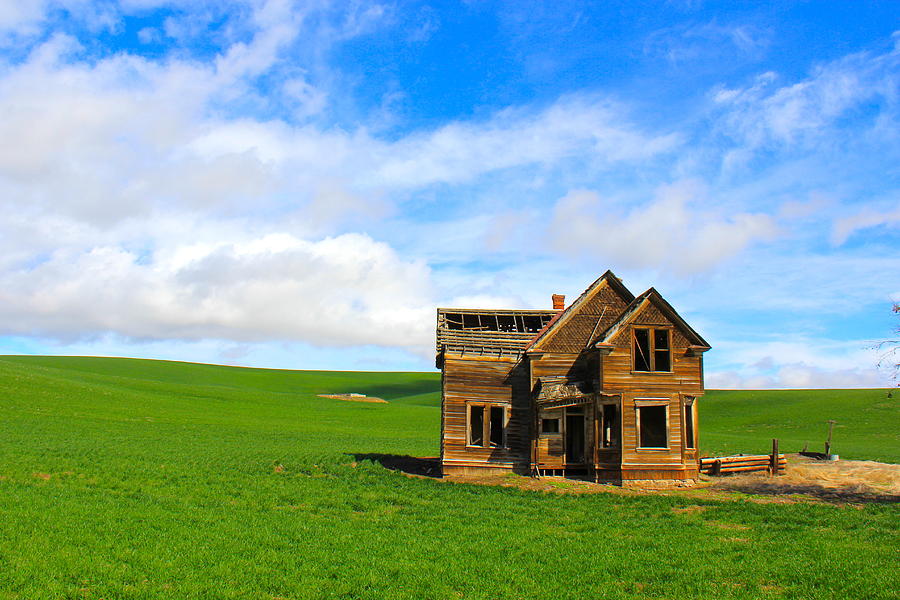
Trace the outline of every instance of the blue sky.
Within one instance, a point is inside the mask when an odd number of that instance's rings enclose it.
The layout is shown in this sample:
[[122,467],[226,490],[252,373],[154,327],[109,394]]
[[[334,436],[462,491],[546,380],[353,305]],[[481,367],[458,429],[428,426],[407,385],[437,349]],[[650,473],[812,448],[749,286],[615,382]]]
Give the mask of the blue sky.
[[708,387],[858,387],[890,384],[871,345],[897,327],[890,305],[900,300],[900,27],[895,2],[706,3],[702,2],[345,2],[128,0],[0,2],[0,353],[123,355],[285,368],[432,370],[435,306],[549,308],[551,292],[574,297],[609,267],[636,293],[654,285],[714,346],[706,356]]

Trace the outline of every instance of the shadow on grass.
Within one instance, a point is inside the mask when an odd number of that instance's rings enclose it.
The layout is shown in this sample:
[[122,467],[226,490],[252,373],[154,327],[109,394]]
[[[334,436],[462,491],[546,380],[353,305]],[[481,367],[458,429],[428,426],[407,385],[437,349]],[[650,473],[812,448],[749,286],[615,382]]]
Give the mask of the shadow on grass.
[[440,462],[440,459],[436,457],[414,457],[406,455],[400,455],[373,453],[354,453],[349,455],[359,462],[366,461],[370,461],[378,463],[388,469],[396,471],[400,471],[407,474],[425,477],[441,478],[442,474]]
[[745,482],[733,482],[723,481],[714,485],[714,489],[733,491],[752,494],[780,496],[798,494],[809,496],[828,502],[846,503],[883,503],[887,504],[900,502],[900,495],[878,490],[865,486],[829,487],[811,483]]

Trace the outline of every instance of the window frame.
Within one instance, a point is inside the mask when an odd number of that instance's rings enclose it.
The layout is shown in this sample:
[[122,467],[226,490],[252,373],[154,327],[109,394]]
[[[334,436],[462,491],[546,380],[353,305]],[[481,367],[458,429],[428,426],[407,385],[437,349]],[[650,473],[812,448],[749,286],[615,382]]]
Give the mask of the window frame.
[[[632,373],[658,373],[669,374],[674,373],[674,354],[672,346],[673,336],[672,334],[673,326],[632,326],[631,345],[631,363]],[[658,331],[665,331],[667,336],[668,344],[669,370],[656,370],[656,346],[655,333]],[[637,343],[637,330],[643,330],[648,332],[648,346],[649,348],[647,360],[650,370],[646,371],[637,369],[637,359],[636,355]]]
[[[634,399],[635,417],[635,434],[636,445],[635,449],[639,451],[671,451],[671,420],[670,399],[666,398],[640,398]],[[660,407],[661,405],[665,410],[665,446],[642,446],[641,425],[641,408],[650,407]]]
[[[546,417],[540,416],[540,436],[562,436],[562,416],[550,417]],[[546,431],[544,428],[544,421],[556,421],[557,425],[556,431]]]
[[[696,402],[697,398],[694,396],[683,396],[682,407],[682,435],[684,451],[696,451],[697,447],[697,427]],[[690,415],[691,429],[690,439],[688,435],[687,419],[688,413]],[[690,440],[690,445],[687,444]]]
[[[508,430],[511,413],[509,404],[485,402],[471,402],[466,404],[466,421],[465,442],[466,448],[489,449],[508,449]],[[498,446],[491,445],[490,435],[491,431],[490,418],[491,408],[501,408],[503,411],[502,445]],[[481,406],[484,410],[482,422],[482,445],[476,445],[471,443],[471,422],[472,408]]]

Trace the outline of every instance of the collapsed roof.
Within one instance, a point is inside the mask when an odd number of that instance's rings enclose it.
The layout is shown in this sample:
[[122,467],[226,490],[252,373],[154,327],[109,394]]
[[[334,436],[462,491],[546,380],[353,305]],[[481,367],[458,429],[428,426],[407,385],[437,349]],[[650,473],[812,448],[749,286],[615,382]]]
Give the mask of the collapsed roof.
[[[438,308],[436,349],[439,357],[444,352],[485,356],[519,356],[526,352],[539,352],[554,333],[571,321],[579,334],[574,346],[563,351],[576,353],[593,346],[605,345],[628,324],[646,303],[652,303],[677,327],[683,332],[696,351],[702,351],[709,348],[708,343],[678,315],[668,302],[652,287],[636,298],[610,270],[595,281],[569,306],[563,309],[543,310],[466,309]],[[614,309],[612,303],[603,300],[603,290],[616,295],[621,299]],[[554,304],[562,297],[554,295]]]

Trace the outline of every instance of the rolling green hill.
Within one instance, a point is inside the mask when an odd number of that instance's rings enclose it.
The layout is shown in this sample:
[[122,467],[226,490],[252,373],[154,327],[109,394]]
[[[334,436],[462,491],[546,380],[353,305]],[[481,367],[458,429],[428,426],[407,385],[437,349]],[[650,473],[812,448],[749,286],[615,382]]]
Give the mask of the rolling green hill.
[[[900,584],[895,568],[899,518],[896,504],[847,507],[817,504],[776,504],[660,495],[557,495],[408,478],[365,459],[367,454],[437,455],[440,424],[438,374],[295,372],[127,359],[0,357],[0,598],[629,598],[638,596],[678,598],[891,598]],[[835,449],[844,456],[898,461],[897,407],[878,390],[842,392],[712,392],[704,400],[701,425],[704,444],[721,451],[765,451],[772,436],[791,443],[823,439],[826,419],[836,418]],[[368,404],[318,398],[318,393],[358,392],[387,399],[390,404]]]

